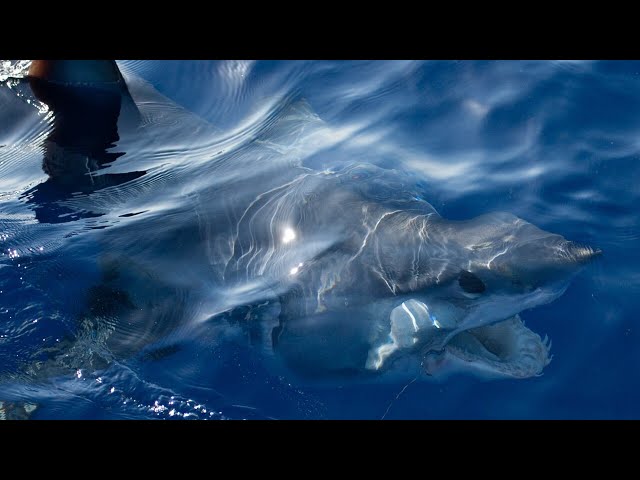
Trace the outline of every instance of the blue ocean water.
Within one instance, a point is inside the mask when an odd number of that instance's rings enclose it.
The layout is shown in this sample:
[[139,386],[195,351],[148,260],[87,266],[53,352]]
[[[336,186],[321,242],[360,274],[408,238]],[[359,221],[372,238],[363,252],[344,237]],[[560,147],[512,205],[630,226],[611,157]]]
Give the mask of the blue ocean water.
[[[206,418],[211,419],[272,418],[284,419],[635,418],[640,417],[639,332],[634,323],[640,286],[637,212],[640,171],[640,62],[622,61],[118,61],[143,122],[128,124],[124,105],[108,155],[80,182],[61,188],[50,181],[58,164],[42,159],[63,155],[47,144],[55,133],[55,114],[34,96],[23,77],[29,62],[7,61],[0,65],[0,401],[14,405],[31,404],[34,419]],[[216,229],[225,222],[222,205],[240,198],[239,186],[252,185],[252,195],[270,190],[267,181],[296,165],[316,171],[335,171],[357,161],[407,178],[403,184],[447,219],[462,220],[495,211],[507,211],[547,231],[602,250],[556,301],[520,313],[528,328],[551,338],[553,359],[539,377],[489,380],[467,375],[400,381],[356,381],[347,377],[311,383],[274,366],[263,346],[231,340],[227,331],[218,327],[222,306],[252,303],[251,290],[226,290],[208,275],[229,246],[216,244]],[[128,304],[119,291],[100,289],[105,278],[126,267],[128,274],[117,273],[137,296],[129,300],[142,312],[125,323],[117,320]],[[118,339],[118,349],[107,347],[107,336]]]

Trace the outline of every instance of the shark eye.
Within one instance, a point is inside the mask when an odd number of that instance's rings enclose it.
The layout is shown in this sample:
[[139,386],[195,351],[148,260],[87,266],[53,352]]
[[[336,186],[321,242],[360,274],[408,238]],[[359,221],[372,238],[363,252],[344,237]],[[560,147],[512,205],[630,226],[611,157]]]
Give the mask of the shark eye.
[[474,294],[478,294],[484,292],[486,288],[485,284],[474,274],[466,270],[462,270],[458,278],[458,282],[460,286],[465,292]]

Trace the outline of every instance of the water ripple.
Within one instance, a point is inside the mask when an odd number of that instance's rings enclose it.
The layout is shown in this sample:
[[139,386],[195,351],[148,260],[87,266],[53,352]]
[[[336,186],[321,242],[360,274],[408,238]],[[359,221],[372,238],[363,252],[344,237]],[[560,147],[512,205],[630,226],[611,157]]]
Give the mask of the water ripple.
[[[81,173],[70,186],[44,172],[56,116],[34,97],[24,78],[31,61],[0,61],[0,401],[37,403],[36,418],[380,418],[394,398],[388,417],[638,417],[640,385],[632,368],[640,360],[635,347],[640,225],[636,206],[640,203],[640,69],[639,62],[565,61],[118,61],[136,106],[122,106],[117,132],[94,167],[78,161]],[[328,226],[322,238],[306,239],[290,203],[319,201],[323,179],[343,175],[354,190],[360,178],[364,194],[382,204],[432,205],[446,218],[462,220],[493,211],[508,211],[547,230],[602,249],[604,255],[555,303],[522,315],[549,331],[557,358],[542,377],[512,385],[453,379],[446,384],[416,382],[410,385],[309,385],[276,372],[261,332],[229,314],[273,288],[266,283],[227,285],[234,266],[266,276],[280,270],[296,275],[307,261],[336,244],[343,231]],[[301,260],[289,266],[274,246],[284,238]],[[336,192],[321,200],[335,207],[335,218],[347,207]],[[227,224],[235,228],[230,240],[216,234]]]

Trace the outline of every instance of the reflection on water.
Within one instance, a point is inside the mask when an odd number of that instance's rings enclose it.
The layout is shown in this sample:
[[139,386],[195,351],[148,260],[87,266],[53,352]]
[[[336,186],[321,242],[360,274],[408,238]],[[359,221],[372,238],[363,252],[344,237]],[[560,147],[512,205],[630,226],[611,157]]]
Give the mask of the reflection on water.
[[[639,64],[635,62],[374,62],[119,61],[130,91],[130,100],[104,93],[89,109],[62,87],[42,94],[22,77],[29,63],[0,62],[0,278],[0,399],[16,411],[34,404],[33,418],[400,418],[638,417],[640,391],[633,368],[639,361],[633,321],[640,281],[637,271],[638,142]],[[556,302],[519,313],[529,328],[552,338],[554,359],[539,378],[486,382],[464,375],[428,381],[353,382],[343,378],[317,383],[291,376],[273,359],[271,335],[283,313],[273,301],[274,284],[265,279],[280,275],[298,281],[324,252],[334,252],[375,225],[376,213],[368,211],[372,223],[348,223],[353,191],[393,210],[410,208],[428,215],[431,204],[445,219],[464,220],[495,211],[507,211],[547,231],[602,249],[604,256],[585,270]],[[327,218],[300,217],[294,205],[329,205]],[[335,362],[364,355],[353,341]],[[327,277],[321,283],[329,292],[338,279]],[[339,179],[340,188],[327,188],[329,178]],[[324,226],[310,234],[311,224]]]
[[63,201],[72,197],[74,193],[88,194],[99,189],[116,186],[144,175],[144,170],[117,174],[94,175],[126,153],[113,150],[119,140],[118,123],[123,97],[119,89],[84,86],[68,86],[45,82],[36,78],[30,78],[29,83],[32,91],[38,100],[48,106],[54,117],[52,128],[43,144],[43,158],[42,169],[49,176],[46,181],[23,193],[21,197],[34,206],[35,218],[42,223],[55,223],[73,221],[79,218],[97,217],[102,214],[89,212],[74,212],[62,205]]

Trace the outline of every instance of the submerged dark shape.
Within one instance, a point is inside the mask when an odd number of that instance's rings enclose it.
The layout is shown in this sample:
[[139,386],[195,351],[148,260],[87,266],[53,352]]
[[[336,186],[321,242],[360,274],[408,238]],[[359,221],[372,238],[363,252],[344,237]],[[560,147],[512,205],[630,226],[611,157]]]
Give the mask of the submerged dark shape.
[[49,180],[22,194],[34,207],[37,219],[43,223],[56,223],[72,221],[78,218],[100,216],[90,212],[73,212],[59,203],[77,193],[87,193],[111,186],[116,186],[144,175],[144,171],[96,175],[100,170],[111,164],[126,153],[113,150],[119,139],[118,122],[123,103],[132,104],[127,87],[114,61],[76,60],[58,61],[35,60],[29,70],[28,81],[36,98],[48,105],[54,116],[53,128],[44,143],[43,171],[49,176]]

